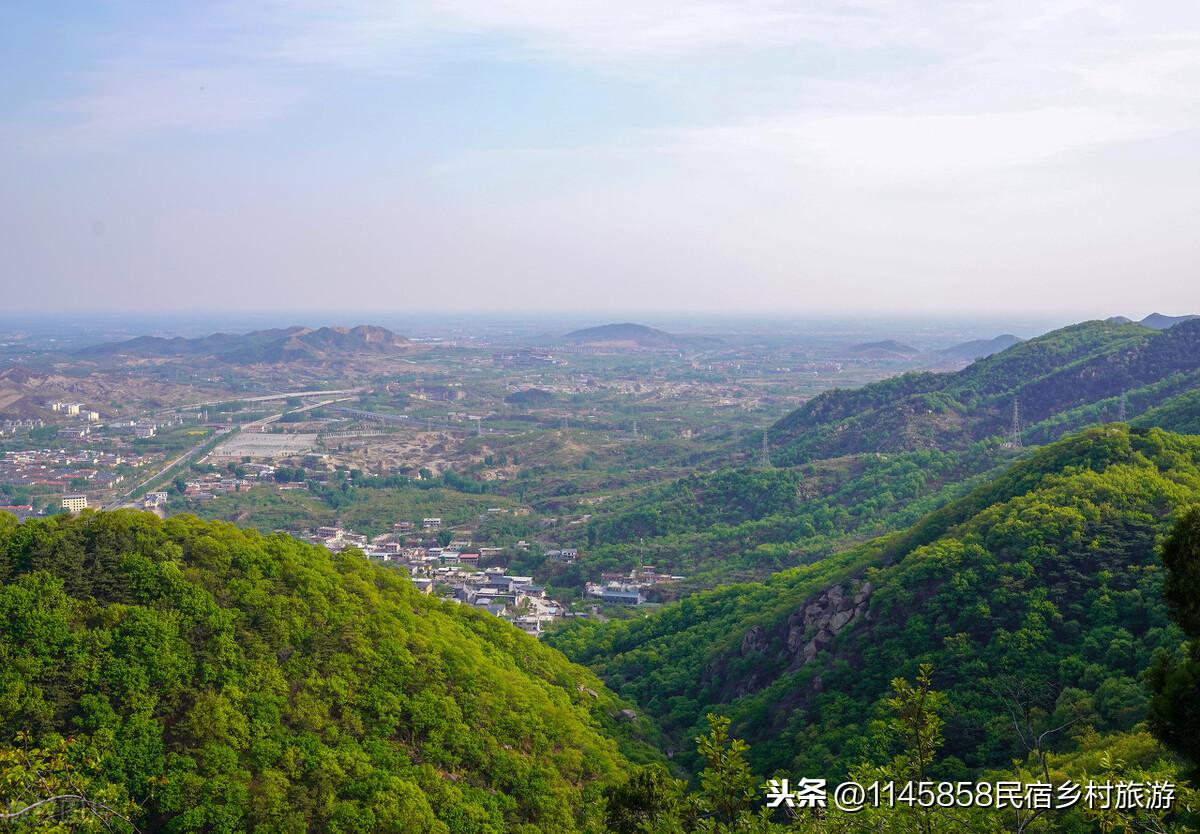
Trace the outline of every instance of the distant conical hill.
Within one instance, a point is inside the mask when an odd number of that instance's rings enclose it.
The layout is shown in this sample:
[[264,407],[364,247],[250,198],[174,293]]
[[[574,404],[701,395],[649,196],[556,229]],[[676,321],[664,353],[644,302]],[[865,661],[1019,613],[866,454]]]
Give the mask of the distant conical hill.
[[966,342],[938,351],[939,355],[949,358],[972,361],[998,353],[1020,343],[1022,339],[1014,335],[1005,334],[989,339],[979,339]]
[[918,355],[922,352],[916,348],[892,339],[858,344],[849,347],[848,352],[864,358],[871,358],[886,359],[893,358],[902,359]]
[[1157,313],[1152,313],[1141,320],[1139,323],[1143,326],[1158,330],[1165,330],[1181,323],[1194,320],[1200,317],[1195,315],[1170,316]]
[[569,345],[606,348],[631,349],[653,349],[676,348],[682,346],[686,341],[667,332],[643,325],[632,323],[618,323],[586,328],[573,331],[563,336],[560,341]]

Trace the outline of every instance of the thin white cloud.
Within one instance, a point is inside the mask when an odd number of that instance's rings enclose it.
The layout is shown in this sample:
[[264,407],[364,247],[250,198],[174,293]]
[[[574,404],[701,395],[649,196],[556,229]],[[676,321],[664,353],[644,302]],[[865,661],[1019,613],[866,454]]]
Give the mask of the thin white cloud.
[[502,3],[485,0],[435,0],[425,3],[397,3],[384,0],[362,0],[334,5],[315,5],[309,0],[279,0],[271,17],[286,23],[280,54],[299,61],[332,62],[359,66],[406,59],[414,50],[428,53],[430,40],[464,35],[508,39],[501,47],[514,54],[612,66],[632,61],[670,59],[722,48],[763,49],[819,42],[827,46],[866,48],[911,40],[920,34],[889,0],[817,0],[803,4],[773,0],[742,0],[736,3],[711,0],[511,0]]
[[285,113],[301,99],[298,91],[286,84],[272,82],[261,73],[245,69],[213,67],[196,68],[150,67],[135,64],[106,67],[89,74],[84,92],[55,104],[55,110],[69,118],[67,126],[41,134],[36,143],[42,148],[75,150],[106,145],[146,135],[173,131],[221,133],[271,121]]
[[1135,119],[1112,113],[1075,108],[1062,108],[1009,112],[950,114],[908,113],[850,113],[803,116],[747,125],[680,132],[677,148],[728,154],[769,154],[824,171],[839,178],[876,183],[933,179],[1028,165],[1080,149],[1157,138],[1187,128],[1185,121]]
[[1067,18],[1080,13],[1094,15],[1112,22],[1121,22],[1125,17],[1125,9],[1120,3],[1103,0],[1057,0],[1047,4],[1034,15],[1021,21],[1021,28],[1031,31],[1042,30]]
[[[211,6],[199,34],[194,19],[111,40],[122,55],[92,69],[77,93],[51,107],[70,118],[66,129],[52,131],[58,145],[111,141],[171,130],[215,131],[260,124],[306,104],[317,108],[322,71],[436,73],[453,61],[536,61],[618,72],[629,69],[682,74],[698,60],[739,73],[769,126],[794,111],[798,96],[848,119],[879,110],[960,114],[1063,109],[1068,103],[1102,112],[1115,108],[1092,97],[1119,96],[1200,104],[1199,49],[1185,34],[1200,31],[1200,10],[1173,3],[1159,26],[1143,4],[1133,13],[1112,0],[987,0],[965,3],[954,0],[602,0],[343,0],[267,0]],[[794,63],[795,86],[774,89],[769,69],[753,67],[754,59],[773,51],[776,68]],[[1167,112],[1138,113],[1156,125]],[[921,130],[906,121],[892,121],[901,130]],[[908,168],[921,157],[915,149],[907,152]],[[773,114],[767,88],[778,101]],[[1164,36],[1176,39],[1165,50]]]
[[1190,45],[1165,43],[1154,49],[1149,49],[1108,61],[1079,66],[1073,70],[1093,89],[1102,93],[1110,93],[1147,100],[1164,99],[1196,102],[1200,95],[1200,41]]

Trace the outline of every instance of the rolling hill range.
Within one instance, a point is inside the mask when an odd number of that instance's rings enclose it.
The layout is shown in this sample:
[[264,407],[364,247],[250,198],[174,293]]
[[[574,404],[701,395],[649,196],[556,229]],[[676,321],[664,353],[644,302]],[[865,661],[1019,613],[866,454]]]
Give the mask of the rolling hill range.
[[337,556],[283,535],[265,536],[183,515],[162,521],[150,514],[121,511],[25,522],[0,513],[0,760],[11,766],[12,741],[21,732],[36,746],[69,745],[71,793],[83,792],[127,811],[139,831],[275,831],[572,832],[588,829],[598,790],[619,780],[633,758],[655,759],[657,755],[629,735],[645,722],[620,715],[625,707],[593,675],[493,616],[423,595],[400,574],[370,564],[357,552]]
[[1018,402],[1024,442],[1043,443],[1086,425],[1118,418],[1123,395],[1127,417],[1134,417],[1194,389],[1200,382],[1200,321],[1192,319],[1160,332],[1140,325],[1092,321],[1057,330],[982,359],[955,373],[910,373],[853,390],[836,390],[820,395],[777,422],[769,431],[776,462],[797,462],[865,452],[891,452],[923,448],[960,449],[989,436],[1006,435],[1011,425],[1014,403]]
[[938,355],[949,358],[972,361],[998,353],[1024,341],[1018,337],[1010,334],[1005,334],[989,339],[979,339],[952,346],[938,351]]
[[844,354],[849,357],[861,360],[884,360],[909,361],[920,358],[929,361],[946,360],[970,362],[1003,351],[1023,340],[1009,333],[989,339],[977,339],[934,351],[926,351],[893,339],[856,344],[844,349]]
[[1126,732],[1145,717],[1146,694],[1138,680],[1156,648],[1173,650],[1183,637],[1167,616],[1155,543],[1175,515],[1200,501],[1200,438],[1116,425],[1087,431],[1039,450],[994,479],[921,520],[908,530],[757,583],[730,586],[686,598],[649,617],[605,624],[579,622],[551,636],[551,643],[595,670],[619,693],[634,701],[658,720],[682,760],[709,711],[732,716],[734,732],[752,742],[755,770],[843,776],[846,763],[869,755],[862,745],[895,676],[913,677],[920,663],[932,663],[936,687],[947,694],[945,750],[965,773],[1008,764],[1025,753],[1012,727],[1011,702],[1017,698],[1052,726],[1071,721],[1074,729],[1058,742],[1065,750],[1090,732]]
[[147,358],[173,357],[202,359],[209,358],[232,364],[273,364],[294,361],[331,361],[357,355],[400,353],[412,349],[412,342],[384,328],[371,325],[360,325],[353,328],[333,327],[310,328],[294,327],[254,331],[244,334],[219,333],[199,338],[145,336],[121,342],[96,345],[78,351],[76,355],[95,358],[124,356]]

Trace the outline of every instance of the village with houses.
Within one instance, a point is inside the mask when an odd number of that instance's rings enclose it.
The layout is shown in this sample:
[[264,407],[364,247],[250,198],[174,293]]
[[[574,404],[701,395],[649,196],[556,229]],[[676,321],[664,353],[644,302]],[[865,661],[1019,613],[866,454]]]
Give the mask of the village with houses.
[[[336,526],[324,526],[292,533],[299,538],[323,546],[332,552],[357,551],[369,560],[406,573],[421,592],[489,612],[532,635],[539,636],[548,625],[572,617],[600,616],[600,606],[639,606],[647,603],[649,590],[676,582],[685,577],[659,574],[651,566],[625,573],[604,573],[599,583],[586,583],[582,599],[571,602],[556,600],[533,576],[510,573],[504,564],[507,548],[475,545],[471,541],[451,539],[444,546],[437,543],[436,534],[444,528],[441,517],[426,517],[419,520],[395,522],[392,532],[372,537]],[[577,548],[549,548],[542,553],[545,563],[568,565],[576,563],[580,555]],[[530,543],[522,540],[513,546],[518,549],[530,549]]]

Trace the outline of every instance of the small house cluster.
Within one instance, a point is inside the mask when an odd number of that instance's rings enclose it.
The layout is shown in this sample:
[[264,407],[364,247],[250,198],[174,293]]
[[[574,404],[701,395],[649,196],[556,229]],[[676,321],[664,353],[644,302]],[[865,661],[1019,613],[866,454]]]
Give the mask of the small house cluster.
[[599,600],[606,604],[636,606],[644,604],[647,599],[647,593],[653,588],[674,583],[683,580],[683,576],[658,573],[653,566],[644,566],[628,573],[602,573],[600,583],[586,583],[585,588],[585,596]]
[[236,492],[244,492],[249,490],[252,484],[249,480],[237,477],[226,472],[216,472],[195,476],[187,480],[183,493],[186,497],[198,500],[210,500],[219,495]]
[[558,602],[547,598],[543,587],[533,583],[532,577],[507,575],[502,568],[494,567],[479,571],[467,571],[449,566],[442,566],[413,576],[419,585],[429,582],[451,599],[490,613],[535,636],[541,635],[545,625],[566,616],[565,608]]
[[0,436],[7,435],[13,435],[31,430],[37,428],[44,428],[45,422],[40,418],[23,419],[15,418],[6,418],[0,424]]
[[[444,546],[435,545],[430,535],[442,527],[442,518],[428,517],[419,522],[401,521],[393,524],[393,532],[373,537],[347,530],[339,526],[321,526],[298,536],[304,540],[321,545],[334,552],[356,547],[369,559],[405,571],[419,589],[490,613],[533,635],[540,635],[546,624],[567,615],[565,606],[547,596],[543,587],[534,583],[532,576],[508,575],[503,567],[480,565],[500,560],[503,548],[473,545],[468,539],[452,540]],[[569,557],[577,559],[578,551],[568,549]]]
[[549,562],[559,564],[572,564],[577,561],[579,554],[578,550],[574,548],[563,548],[561,549],[553,549],[545,551],[544,558]]

